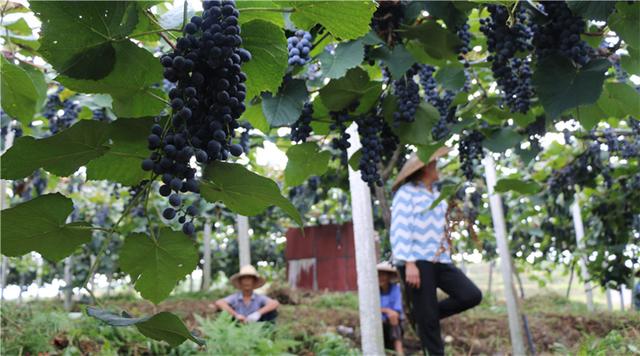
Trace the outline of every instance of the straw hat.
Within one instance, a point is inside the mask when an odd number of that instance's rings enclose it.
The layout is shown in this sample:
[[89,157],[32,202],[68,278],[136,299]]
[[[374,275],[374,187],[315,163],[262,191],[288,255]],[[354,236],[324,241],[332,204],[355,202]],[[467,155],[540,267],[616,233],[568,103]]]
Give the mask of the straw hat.
[[235,288],[240,289],[240,278],[246,276],[251,276],[255,278],[254,289],[259,288],[265,284],[266,280],[258,274],[256,268],[251,265],[246,265],[241,267],[240,271],[232,276],[231,276],[230,280],[232,284],[233,284]]
[[450,150],[450,148],[444,146],[437,149],[431,156],[427,162],[423,162],[415,152],[411,156],[403,166],[394,182],[392,186],[392,191],[396,191],[405,181],[409,177],[414,173],[426,166],[429,163],[436,160],[441,157],[446,155]]
[[376,267],[378,272],[384,272],[392,274],[394,281],[397,277],[397,270],[391,263],[387,261],[383,261],[383,262],[378,263]]

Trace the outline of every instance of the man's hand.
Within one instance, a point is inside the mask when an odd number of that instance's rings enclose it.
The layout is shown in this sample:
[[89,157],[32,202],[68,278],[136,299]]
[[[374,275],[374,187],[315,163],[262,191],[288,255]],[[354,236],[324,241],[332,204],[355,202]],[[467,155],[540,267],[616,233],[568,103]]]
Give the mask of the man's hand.
[[406,265],[405,269],[406,275],[406,283],[410,286],[414,288],[420,288],[420,273],[418,268],[415,263],[416,262],[407,262]]
[[398,325],[400,321],[400,314],[396,311],[392,309],[386,308],[385,307],[382,311],[386,314],[389,321],[391,325]]
[[262,316],[260,312],[256,311],[257,312],[252,313],[246,317],[247,322],[258,322],[261,317]]
[[234,316],[236,320],[243,323],[247,322],[247,321],[246,317],[240,314],[236,313]]

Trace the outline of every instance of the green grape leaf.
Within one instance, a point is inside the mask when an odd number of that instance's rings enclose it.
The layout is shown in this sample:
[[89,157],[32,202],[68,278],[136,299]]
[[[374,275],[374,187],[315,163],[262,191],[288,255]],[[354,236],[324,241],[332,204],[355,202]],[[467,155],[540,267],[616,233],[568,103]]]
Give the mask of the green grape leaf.
[[357,100],[374,87],[380,86],[380,84],[369,80],[368,73],[361,68],[357,67],[349,70],[345,76],[341,78],[332,80],[324,87],[320,91],[320,98],[323,104],[331,111],[338,111],[343,109]]
[[[245,0],[236,2],[236,6],[240,12],[239,21],[241,25],[256,19],[270,22],[280,27],[284,27],[284,18],[283,13],[275,10],[280,8],[281,3],[275,1],[265,0]],[[248,8],[272,9],[275,11],[263,10],[257,10],[248,11],[244,10]]]
[[46,258],[53,261],[59,261],[71,254],[80,245],[91,241],[91,234],[90,225],[82,222],[64,224],[67,218],[73,210],[73,201],[59,193],[54,193],[40,196],[16,206],[2,211],[1,237],[2,253],[7,256],[17,257],[32,251],[36,251]]
[[33,117],[41,108],[46,98],[46,85],[43,74],[40,71],[24,69],[11,63],[3,56],[1,56],[0,63],[0,81],[2,94],[0,97],[2,109],[11,117],[17,119],[26,126],[31,122]]
[[558,56],[550,56],[540,61],[533,76],[533,83],[546,113],[552,118],[556,118],[566,110],[582,105],[592,104],[597,101],[601,93],[606,71],[611,63],[604,59],[593,60],[580,69],[575,68],[569,59]]
[[271,127],[289,126],[299,118],[303,108],[304,103],[308,98],[308,96],[305,82],[302,80],[290,80],[280,89],[277,95],[265,94],[262,100],[262,111],[267,121]]
[[626,71],[631,74],[636,74],[636,75],[640,74],[640,49],[628,46],[627,49],[628,55],[622,55],[620,61],[622,68]]
[[252,105],[247,105],[247,108],[243,114],[240,120],[247,120],[254,128],[259,130],[266,134],[269,132],[270,128],[269,124],[263,112],[261,104],[256,104]]
[[338,44],[335,49],[333,54],[326,50],[317,57],[318,61],[321,63],[322,75],[327,78],[336,79],[344,76],[348,69],[354,68],[360,64],[364,57],[364,43],[361,39],[351,41]]
[[356,39],[368,33],[370,29],[370,20],[376,8],[376,4],[371,1],[350,1],[340,2],[338,8],[336,2],[332,1],[293,1],[288,3],[290,3],[294,11],[291,15],[292,22],[299,28],[306,29],[310,29],[314,24],[319,23],[325,27],[331,34],[344,40]]
[[291,146],[287,151],[288,162],[285,171],[285,181],[288,186],[296,186],[302,184],[308,178],[312,176],[321,176],[327,171],[331,154],[329,151],[321,151],[319,146],[316,143],[308,142]]
[[278,206],[302,227],[302,217],[290,201],[281,195],[280,190],[275,182],[248,170],[240,164],[221,162],[215,162],[210,164],[205,168],[204,177],[200,183],[201,196],[210,203],[221,201],[231,210],[236,213],[247,216],[257,215],[270,206]]
[[436,60],[441,60],[448,59],[457,61],[458,51],[461,43],[455,34],[445,29],[434,21],[426,21],[408,28],[402,35],[409,40],[414,39],[418,40],[426,54],[430,57]]
[[430,160],[431,156],[441,147],[444,145],[440,142],[436,142],[438,143],[434,143],[425,145],[418,145],[417,147],[418,149],[417,154],[420,160],[426,163]]
[[456,184],[444,184],[437,199],[432,202],[428,209],[432,210],[439,205],[441,201],[447,199],[458,191],[462,185],[463,184],[460,183]]
[[135,288],[144,298],[157,304],[169,296],[177,283],[196,268],[198,261],[198,253],[197,249],[191,240],[181,232],[177,232],[167,228],[163,228],[156,234],[155,241],[148,234],[138,233],[127,236],[119,254],[120,269],[129,274],[135,284]]
[[362,158],[362,149],[360,148],[349,157],[348,163],[352,170],[357,171],[360,169],[359,167],[361,156]]
[[623,118],[629,115],[637,117],[640,116],[640,94],[632,87],[624,83],[606,83],[602,94],[598,101],[598,105],[602,109],[611,117]]
[[140,317],[136,318],[129,316],[125,311],[120,315],[104,310],[93,307],[87,307],[87,315],[106,323],[111,326],[118,327],[134,326],[144,335],[158,341],[164,341],[175,347],[181,344],[188,339],[200,345],[204,345],[205,341],[191,333],[180,319],[175,315],[169,312],[161,312],[152,316]]
[[602,21],[606,21],[608,17],[614,9],[616,2],[612,1],[578,1],[572,0],[567,2],[567,4],[573,14],[578,15],[586,19]]
[[275,93],[279,87],[287,68],[288,53],[286,39],[283,30],[278,26],[272,23],[261,20],[252,20],[242,25],[243,47],[251,53],[252,57],[250,61],[243,64],[242,67],[248,78],[246,83],[247,91],[247,99],[250,100],[254,97],[265,91]]
[[616,12],[609,17],[608,24],[615,33],[619,36],[630,46],[634,48],[640,48],[640,11],[637,3],[632,4],[628,4],[625,2],[617,2],[616,8]]
[[533,181],[526,181],[518,179],[507,179],[505,178],[498,181],[495,187],[495,192],[502,193],[510,191],[515,191],[521,194],[530,195],[538,193],[542,189],[539,184]]
[[416,63],[416,60],[410,52],[402,45],[398,43],[391,52],[387,47],[381,47],[373,50],[371,55],[382,60],[383,60],[387,66],[393,79],[399,79],[403,77],[408,69],[414,64]]
[[583,127],[584,129],[589,130],[596,126],[599,121],[605,119],[607,116],[597,103],[578,107],[574,110],[576,117]]
[[106,93],[112,96],[114,113],[119,117],[126,117],[130,118],[154,116],[167,106],[164,100],[165,95],[160,88],[154,88],[153,85],[162,82],[162,67],[158,59],[153,56],[150,52],[129,41],[122,41],[113,44],[116,60],[113,70],[106,76],[100,80],[85,80],[72,78],[64,75],[57,78],[64,86],[75,91],[86,93]]
[[107,146],[108,148],[103,155],[89,162],[86,166],[88,180],[107,180],[129,186],[134,186],[144,179],[149,177],[149,173],[142,170],[141,165],[142,160],[149,157],[150,152],[147,147],[147,136],[153,123],[153,118],[137,119],[127,119],[121,118],[109,124],[108,132],[110,142]]
[[[430,104],[423,102],[419,106],[416,112],[415,119],[412,123],[402,122],[396,127],[392,126],[393,130],[403,143],[418,145],[428,145],[433,143],[431,132],[432,126],[438,121],[440,116],[438,110]],[[390,124],[393,122],[392,116],[387,115],[385,118]],[[392,113],[394,111],[388,111]]]
[[457,91],[464,87],[466,79],[463,67],[456,65],[448,65],[443,67],[442,67],[436,72],[435,77],[436,81],[446,90]]
[[448,28],[455,29],[467,22],[467,14],[456,6],[457,1],[426,1],[422,2],[419,2],[429,14],[443,20]]
[[493,152],[501,153],[515,146],[522,141],[523,137],[510,128],[502,128],[495,131],[482,142],[483,146]]
[[68,176],[91,160],[104,154],[108,149],[105,144],[108,139],[108,124],[103,122],[83,120],[55,135],[40,139],[35,139],[30,136],[24,136],[17,139],[14,145],[2,155],[2,166],[0,170],[0,176],[4,179],[20,179],[32,174],[35,169],[42,168],[58,176]]
[[96,80],[104,78],[114,70],[117,60],[115,41],[120,40],[132,32],[138,22],[138,8],[135,2],[93,1],[89,2],[79,1],[38,1],[30,3],[31,8],[42,22],[41,45],[38,52],[61,74],[71,78]]

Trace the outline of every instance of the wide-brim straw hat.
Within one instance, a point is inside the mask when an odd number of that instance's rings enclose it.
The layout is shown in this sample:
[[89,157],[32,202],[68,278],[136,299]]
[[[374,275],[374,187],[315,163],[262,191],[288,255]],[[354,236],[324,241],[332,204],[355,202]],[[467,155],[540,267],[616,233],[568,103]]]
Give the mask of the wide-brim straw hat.
[[451,149],[445,146],[439,148],[432,154],[427,162],[421,160],[415,152],[411,156],[403,166],[395,180],[392,186],[392,191],[396,191],[405,181],[409,177],[416,172],[424,167],[428,164],[447,154]]
[[393,276],[392,280],[396,280],[398,276],[398,272],[396,268],[390,263],[388,261],[385,261],[378,263],[376,267],[378,272],[384,272],[392,274]]
[[254,277],[255,281],[254,285],[254,289],[260,288],[262,286],[266,283],[266,279],[258,274],[256,269],[251,265],[246,265],[241,267],[240,271],[232,276],[231,275],[230,281],[235,288],[240,289],[240,278],[245,276],[249,276]]

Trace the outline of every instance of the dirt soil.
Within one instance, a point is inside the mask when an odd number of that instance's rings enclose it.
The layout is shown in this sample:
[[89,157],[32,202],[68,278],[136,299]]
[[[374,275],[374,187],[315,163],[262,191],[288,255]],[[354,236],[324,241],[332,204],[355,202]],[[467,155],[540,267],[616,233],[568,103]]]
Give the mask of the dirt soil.
[[[551,312],[537,312],[528,314],[528,321],[537,353],[549,353],[557,342],[569,348],[578,344],[586,334],[604,338],[612,329],[623,330],[640,338],[640,325],[636,319],[628,319],[618,314],[595,313],[588,315]],[[278,324],[290,328],[299,340],[304,341],[308,335],[317,335],[330,331],[336,332],[352,340],[357,347],[359,345],[358,310],[340,307],[330,308],[320,308],[313,305],[313,297],[318,293],[306,292],[293,292],[279,289],[270,293],[271,297],[279,300],[282,305],[279,311]],[[510,353],[508,324],[505,313],[492,312],[487,309],[465,313],[451,317],[442,321],[442,332],[448,349],[454,353],[499,355]],[[156,306],[147,302],[138,302],[118,303],[117,308],[126,310],[133,315],[146,315],[166,310],[175,313],[183,318],[190,328],[197,328],[194,315],[214,317],[216,313],[215,300],[170,300]],[[405,347],[409,354],[419,354],[420,346],[419,340],[408,325],[405,325]]]

